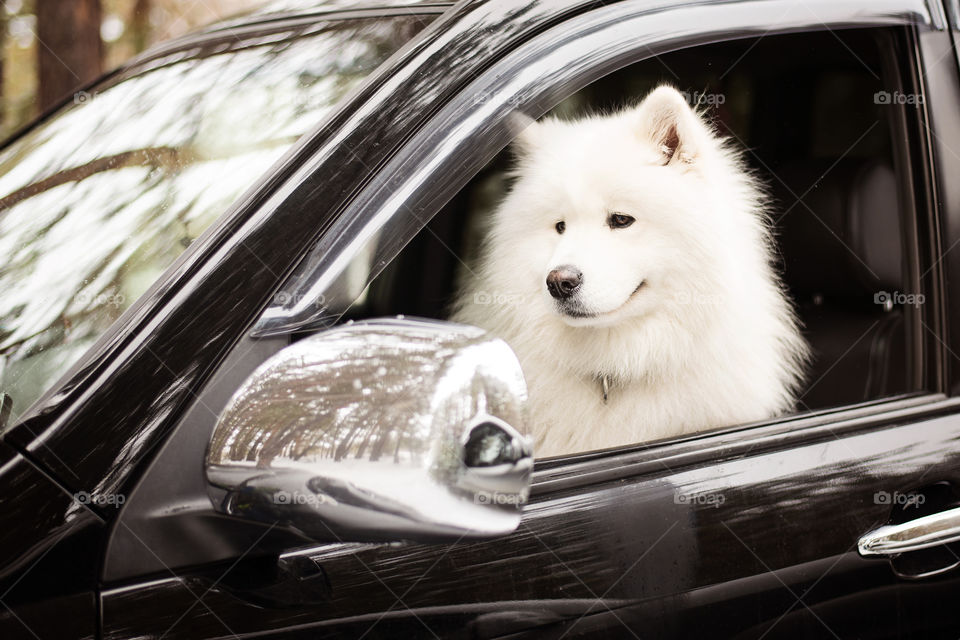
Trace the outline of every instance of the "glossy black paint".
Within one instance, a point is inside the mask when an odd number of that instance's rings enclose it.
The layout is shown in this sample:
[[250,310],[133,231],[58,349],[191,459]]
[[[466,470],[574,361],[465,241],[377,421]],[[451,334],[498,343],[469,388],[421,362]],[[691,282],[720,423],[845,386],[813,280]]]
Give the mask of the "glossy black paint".
[[[738,431],[537,472],[536,492],[516,534],[492,542],[446,545],[332,545],[304,553],[322,568],[331,590],[325,599],[295,606],[261,608],[255,599],[222,584],[211,589],[203,600],[217,615],[193,604],[190,592],[204,577],[167,578],[140,589],[122,587],[103,593],[107,637],[121,638],[145,631],[142,607],[150,601],[152,612],[147,631],[172,637],[214,637],[225,633],[224,619],[238,636],[263,633],[268,637],[350,637],[430,637],[430,630],[444,637],[484,637],[523,632],[534,638],[602,632],[613,637],[631,637],[624,623],[644,637],[700,637],[707,629],[719,637],[758,637],[783,614],[794,616],[769,637],[830,637],[827,628],[864,637],[884,637],[889,630],[960,624],[960,613],[929,601],[957,589],[958,576],[950,573],[936,584],[899,581],[885,562],[860,559],[852,545],[860,534],[890,518],[890,506],[874,503],[874,492],[919,487],[937,480],[960,484],[960,425],[954,416],[958,402],[914,397],[893,414],[876,406],[862,408],[860,417],[799,431],[774,427],[743,433]],[[677,495],[723,495],[721,502],[677,501]],[[871,472],[878,457],[894,466],[881,476]],[[260,578],[263,589],[273,584],[266,570]],[[915,438],[921,420],[923,438]]]
[[[5,637],[30,637],[31,632],[43,638],[94,638],[97,620],[96,593],[102,540],[105,529],[102,521],[84,503],[85,497],[66,493],[30,462],[7,445],[0,443],[0,508],[5,524],[0,529],[0,633]],[[63,617],[50,615],[52,610],[58,611]]]
[[[926,636],[927,629],[960,628],[960,614],[942,603],[959,589],[955,572],[927,582],[899,580],[886,562],[860,559],[853,546],[858,536],[892,517],[890,506],[876,503],[875,492],[917,489],[944,482],[960,488],[960,403],[935,393],[813,415],[771,425],[729,429],[660,446],[643,445],[612,455],[595,453],[538,465],[535,492],[519,531],[499,541],[450,545],[330,545],[281,559],[255,552],[184,570],[134,577],[102,585],[102,637],[345,637],[578,637],[832,637]],[[276,286],[378,170],[463,85],[532,34],[593,4],[572,2],[479,2],[454,8],[368,82],[352,100],[286,157],[282,167],[250,190],[227,216],[193,246],[61,387],[16,428],[0,448],[0,513],[23,526],[0,529],[0,628],[5,638],[22,635],[19,618],[48,637],[95,637],[95,597],[106,539],[104,523],[115,519],[115,508],[80,505],[73,490],[100,496],[128,495],[196,394],[249,327]],[[959,139],[957,68],[952,64],[920,78],[939,140],[912,152],[931,155],[936,167],[921,227],[924,291],[941,287],[950,312],[930,321],[929,351],[960,352],[956,278],[960,257],[948,252],[941,266],[935,256],[960,241],[960,204],[949,146]],[[953,392],[956,383],[953,356],[932,360],[931,387]],[[950,51],[946,31],[920,36],[918,46],[928,61]],[[341,163],[341,146],[355,150],[357,162]],[[695,495],[724,496],[707,503],[688,498]]]
[[130,496],[129,502],[116,520],[104,556],[102,577],[105,582],[126,582],[144,575],[157,574],[168,577],[183,567],[228,562],[238,557],[252,557],[279,552],[308,543],[307,539],[281,527],[273,527],[218,515],[210,506],[206,482],[203,472],[206,450],[212,432],[213,416],[219,414],[233,393],[257,366],[287,344],[286,337],[260,341],[244,337],[183,417],[181,425],[160,450]]
[[[955,152],[956,136],[960,136],[960,114],[957,109],[957,97],[960,93],[958,78],[958,57],[956,53],[957,28],[955,23],[950,31],[951,43],[935,37],[921,40],[925,58],[934,59],[941,54],[945,57],[940,62],[925,69],[922,78],[931,123],[937,133],[933,138],[929,152],[938,168],[936,193],[941,213],[939,230],[944,257],[940,266],[947,290],[943,333],[946,337],[951,356],[947,361],[947,381],[952,394],[960,391],[960,374],[956,354],[960,353],[960,296],[956,292],[958,274],[960,274],[960,256],[950,249],[960,240],[960,183],[948,178],[960,169],[960,160]],[[949,50],[953,44],[953,56]]]

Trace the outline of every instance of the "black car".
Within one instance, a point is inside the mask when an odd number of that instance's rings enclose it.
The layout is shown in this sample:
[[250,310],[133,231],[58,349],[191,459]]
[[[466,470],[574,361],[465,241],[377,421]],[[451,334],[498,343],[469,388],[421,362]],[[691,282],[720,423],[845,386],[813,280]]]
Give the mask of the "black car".
[[[957,0],[822,1],[466,0],[458,3],[273,6],[153,49],[69,98],[0,149],[0,424],[0,638],[574,638],[956,638],[960,633],[960,398],[960,180],[959,9]],[[503,344],[477,331],[444,323],[459,272],[474,253],[483,219],[508,187],[513,115],[574,114],[616,108],[664,82],[679,88],[740,146],[770,191],[781,269],[815,356],[796,413],[760,424],[734,425],[680,438],[532,461],[528,443],[513,428],[522,413],[522,379]]]

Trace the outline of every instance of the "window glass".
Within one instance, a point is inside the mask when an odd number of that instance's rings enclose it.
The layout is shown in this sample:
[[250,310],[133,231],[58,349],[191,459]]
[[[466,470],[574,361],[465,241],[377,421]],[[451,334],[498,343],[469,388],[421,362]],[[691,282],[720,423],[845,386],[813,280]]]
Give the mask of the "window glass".
[[400,18],[353,21],[311,27],[311,32],[268,34],[253,42],[219,45],[214,49],[172,54],[75,96],[74,102],[0,152],[0,324],[0,389],[12,396],[14,418],[36,400],[184,250],[347,92],[417,32],[426,20],[412,15]]

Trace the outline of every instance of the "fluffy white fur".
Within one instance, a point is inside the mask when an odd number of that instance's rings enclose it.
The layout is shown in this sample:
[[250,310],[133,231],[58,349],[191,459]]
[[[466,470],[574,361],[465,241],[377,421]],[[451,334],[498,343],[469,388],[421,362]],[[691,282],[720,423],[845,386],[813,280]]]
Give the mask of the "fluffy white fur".
[[[616,114],[568,122],[550,119],[526,127],[515,144],[518,160],[515,185],[495,213],[479,259],[459,294],[452,319],[485,328],[507,341],[519,356],[529,387],[529,418],[539,456],[603,448],[772,417],[793,407],[807,353],[792,308],[771,265],[772,243],[759,184],[746,172],[739,155],[692,110],[676,90],[660,86],[635,107]],[[545,286],[549,271],[570,264],[583,272],[583,282],[574,299],[560,304]],[[636,221],[626,228],[610,228],[611,213],[630,215]],[[609,379],[608,402],[602,400],[601,377]],[[562,234],[555,227],[561,220],[566,226]]]

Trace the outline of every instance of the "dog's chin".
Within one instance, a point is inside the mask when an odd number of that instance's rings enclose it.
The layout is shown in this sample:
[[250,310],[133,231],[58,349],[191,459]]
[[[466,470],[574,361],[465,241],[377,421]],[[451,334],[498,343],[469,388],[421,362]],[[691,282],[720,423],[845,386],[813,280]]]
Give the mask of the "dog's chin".
[[594,315],[571,315],[560,310],[558,314],[563,323],[571,327],[592,328],[599,328],[612,326],[621,321],[621,314],[617,311]]
[[612,309],[604,311],[596,311],[586,306],[578,299],[555,303],[555,310],[566,325],[574,327],[605,327],[614,325],[633,315],[632,303],[645,283],[641,282],[624,302]]

